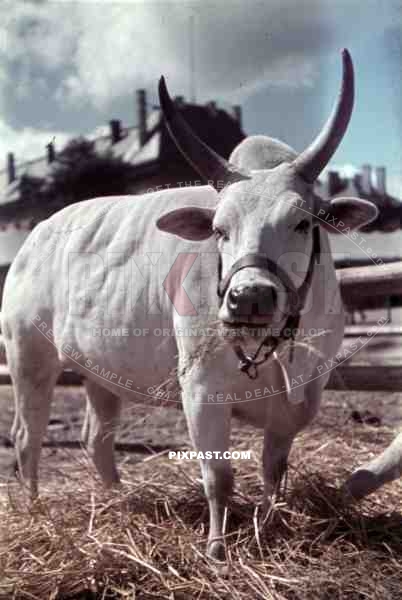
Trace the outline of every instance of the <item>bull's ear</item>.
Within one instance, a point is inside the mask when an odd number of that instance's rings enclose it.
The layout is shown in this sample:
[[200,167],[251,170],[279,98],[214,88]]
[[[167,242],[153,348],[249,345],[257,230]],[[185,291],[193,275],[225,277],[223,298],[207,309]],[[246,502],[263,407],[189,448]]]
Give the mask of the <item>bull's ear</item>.
[[209,238],[212,234],[212,224],[215,212],[213,209],[196,207],[185,207],[166,213],[157,220],[156,225],[161,231],[171,233],[188,240],[197,241],[201,241]]
[[378,208],[371,202],[357,198],[337,198],[327,203],[320,202],[316,214],[317,222],[326,229],[330,233],[341,233],[346,229],[352,230],[360,228],[374,220],[378,215]]

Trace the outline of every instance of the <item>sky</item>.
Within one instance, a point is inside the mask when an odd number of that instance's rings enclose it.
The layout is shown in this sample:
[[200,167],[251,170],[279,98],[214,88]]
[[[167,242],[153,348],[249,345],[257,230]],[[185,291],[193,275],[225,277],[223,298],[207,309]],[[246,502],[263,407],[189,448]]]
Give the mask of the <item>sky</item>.
[[55,136],[57,149],[76,134],[91,135],[113,118],[120,118],[126,126],[136,124],[135,89],[146,88],[150,105],[157,103],[156,89],[159,76],[164,73],[171,95],[182,95],[189,100],[194,90],[197,102],[216,101],[222,108],[241,103],[243,110],[243,127],[247,134],[261,133],[279,138],[299,150],[309,144],[326,119],[338,92],[341,74],[340,50],[346,46],[352,54],[356,75],[356,104],[350,127],[331,164],[347,173],[365,163],[387,166],[388,190],[402,198],[402,0],[268,0],[160,1],[136,0],[123,2],[47,0],[2,0],[0,7],[0,163],[9,151],[15,152],[17,162],[43,155],[47,143]]

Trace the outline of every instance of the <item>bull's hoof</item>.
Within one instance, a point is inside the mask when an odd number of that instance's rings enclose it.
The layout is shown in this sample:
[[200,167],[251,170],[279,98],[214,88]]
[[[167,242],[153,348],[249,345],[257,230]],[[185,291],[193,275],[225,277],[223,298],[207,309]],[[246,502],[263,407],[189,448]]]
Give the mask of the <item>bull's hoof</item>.
[[373,492],[381,486],[381,483],[376,475],[370,471],[362,468],[352,474],[343,486],[343,491],[349,495],[355,500],[360,500]]
[[209,542],[207,548],[207,556],[210,558],[221,561],[225,561],[226,557],[225,546],[221,540],[214,540]]

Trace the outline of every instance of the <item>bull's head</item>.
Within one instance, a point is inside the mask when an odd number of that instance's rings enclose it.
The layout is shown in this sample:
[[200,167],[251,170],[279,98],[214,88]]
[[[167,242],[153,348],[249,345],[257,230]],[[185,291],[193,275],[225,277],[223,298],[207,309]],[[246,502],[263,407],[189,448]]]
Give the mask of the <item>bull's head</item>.
[[[291,269],[296,255],[303,258],[297,269],[307,273],[313,250],[313,227],[320,225],[332,231],[336,230],[329,223],[341,220],[346,228],[354,229],[363,226],[378,215],[375,205],[361,199],[345,198],[325,202],[314,194],[313,184],[331,158],[341,141],[349,123],[354,101],[354,75],[352,61],[348,51],[343,50],[343,78],[341,90],[333,111],[324,127],[312,144],[299,155],[286,145],[274,139],[261,136],[248,137],[234,151],[228,163],[199,139],[177,111],[169,95],[163,77],[159,84],[160,103],[171,135],[186,158],[207,182],[221,193],[216,210],[191,206],[174,210],[162,216],[157,223],[158,228],[190,240],[203,240],[215,235],[221,257],[221,277],[225,285],[221,286],[222,302],[219,316],[225,323],[257,325],[279,321],[286,309],[278,303],[279,296],[286,299],[287,294],[280,294],[281,286],[299,288],[301,279]],[[263,268],[257,256],[267,256],[270,268]],[[243,257],[257,257],[248,260]]]

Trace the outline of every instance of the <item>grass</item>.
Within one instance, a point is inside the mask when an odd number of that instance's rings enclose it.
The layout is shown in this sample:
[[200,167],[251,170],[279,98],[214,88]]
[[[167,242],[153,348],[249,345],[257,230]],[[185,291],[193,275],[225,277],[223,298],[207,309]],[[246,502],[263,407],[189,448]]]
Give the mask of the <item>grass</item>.
[[263,522],[258,508],[262,490],[260,458],[262,448],[260,436],[244,436],[236,442],[236,449],[252,449],[253,459],[235,462],[236,492],[228,508],[226,533],[227,563],[219,563],[205,557],[208,514],[199,479],[199,467],[195,461],[180,463],[161,455],[146,459],[131,468],[127,462],[123,468],[123,486],[120,490],[106,491],[102,489],[88,461],[71,457],[68,470],[63,472],[63,485],[55,478],[41,485],[41,498],[31,505],[24,489],[18,484],[3,484],[0,505],[0,598],[8,599],[151,599],[182,600],[193,599],[268,599],[272,600],[399,599],[402,591],[402,518],[400,514],[401,483],[394,482],[360,504],[351,503],[339,491],[340,485],[349,471],[373,453],[377,454],[393,436],[391,429],[343,422],[331,427],[317,426],[301,435],[292,451],[287,483],[281,499],[275,502],[267,519]]

